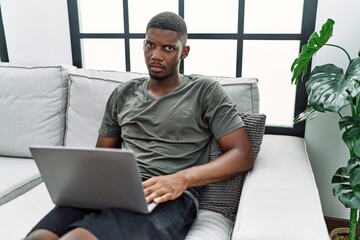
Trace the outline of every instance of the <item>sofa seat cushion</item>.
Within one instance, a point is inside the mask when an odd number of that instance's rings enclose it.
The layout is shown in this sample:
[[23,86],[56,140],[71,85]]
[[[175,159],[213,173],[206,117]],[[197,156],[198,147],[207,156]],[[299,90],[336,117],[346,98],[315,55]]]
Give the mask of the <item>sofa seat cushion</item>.
[[4,157],[0,157],[0,167],[1,171],[0,178],[0,206],[26,192],[35,186],[39,184],[42,180],[39,172],[35,163],[32,159]]
[[5,204],[0,207],[0,239],[4,239],[13,240],[23,239],[41,218],[45,216],[54,206],[50,198],[44,183],[42,183],[32,189],[21,196]]
[[226,218],[221,214],[209,210],[203,209],[199,209],[197,217],[190,229],[185,239],[186,240],[227,240],[231,234],[233,223],[230,219]]
[[233,233],[233,239],[265,240],[276,239],[280,240],[290,239],[294,240],[313,239],[329,239],[327,228],[324,219],[319,194],[307,153],[304,138],[280,135],[265,135],[263,141],[261,149],[253,169],[246,176]]
[[0,156],[25,157],[31,158],[31,154],[29,150],[29,145],[63,145],[65,125],[65,112],[67,101],[67,92],[68,84],[67,73],[75,67],[69,66],[21,66],[8,63],[0,63],[0,121],[2,125],[0,128]]
[[[279,239],[277,240],[329,239],[328,234],[321,207],[319,195],[306,151],[305,144],[302,138],[278,135],[264,135],[260,152],[253,168],[248,174],[245,180],[234,228],[231,230],[233,223],[221,214],[209,215],[210,211],[200,209],[199,216],[195,221],[189,232],[187,240],[226,240],[230,239],[237,240],[245,239],[252,240]],[[43,182],[24,194],[0,207],[0,233],[1,239],[22,239],[31,229],[53,206]]]
[[[42,183],[37,186],[23,195],[7,203],[0,207],[0,216],[7,216],[0,218],[0,233],[1,239],[23,239],[24,237],[40,219],[48,213],[54,206],[50,198],[44,183]],[[218,213],[207,210],[199,210],[198,216],[190,230],[186,240],[201,240],[205,239],[210,240],[221,240],[228,239],[228,237],[231,233],[233,223],[228,219]]]

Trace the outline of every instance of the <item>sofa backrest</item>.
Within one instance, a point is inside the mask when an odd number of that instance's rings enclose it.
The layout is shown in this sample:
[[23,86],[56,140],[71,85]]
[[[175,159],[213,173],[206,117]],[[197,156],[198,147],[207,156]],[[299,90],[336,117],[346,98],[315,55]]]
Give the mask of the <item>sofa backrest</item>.
[[[66,124],[65,145],[70,146],[95,146],[101,121],[104,113],[107,100],[113,90],[121,83],[139,77],[148,76],[143,74],[128,72],[105,71],[77,69],[69,73],[69,98],[67,110]],[[259,96],[257,79],[251,78],[235,78],[213,77],[221,83],[230,96],[236,102],[238,112],[246,112],[259,113]]]
[[[99,129],[107,100],[113,90],[121,83],[135,78],[147,76],[139,73],[77,69],[72,66],[61,65],[41,66],[31,66],[8,63],[0,63],[0,156],[23,157],[32,158],[28,146],[35,145],[95,146]],[[259,112],[259,97],[257,80],[253,78],[235,78],[213,77],[221,83],[234,101],[239,112]]]

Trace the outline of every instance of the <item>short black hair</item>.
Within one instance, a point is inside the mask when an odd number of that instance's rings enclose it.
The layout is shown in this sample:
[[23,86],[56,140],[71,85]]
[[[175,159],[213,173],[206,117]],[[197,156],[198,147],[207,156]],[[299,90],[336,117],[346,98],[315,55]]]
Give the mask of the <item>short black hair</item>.
[[146,32],[148,32],[148,30],[152,28],[164,30],[168,30],[173,31],[177,33],[179,37],[183,42],[185,44],[187,40],[187,27],[185,22],[183,18],[177,14],[176,14],[172,12],[163,12],[154,16],[149,22],[146,28]]

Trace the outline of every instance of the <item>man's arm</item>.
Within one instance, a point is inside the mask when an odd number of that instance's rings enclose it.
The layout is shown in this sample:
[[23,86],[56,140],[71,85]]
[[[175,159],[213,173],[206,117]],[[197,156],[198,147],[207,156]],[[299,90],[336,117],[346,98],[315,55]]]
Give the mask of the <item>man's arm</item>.
[[206,164],[189,168],[170,175],[154,177],[143,182],[144,192],[147,197],[147,201],[159,203],[175,199],[181,195],[187,188],[207,185],[208,184],[217,182],[228,179],[248,170],[252,169],[254,162],[251,144],[245,127],[236,130],[224,136],[217,141],[220,148],[224,153],[216,159]]
[[118,137],[106,137],[99,135],[97,140],[96,147],[101,148],[117,148],[119,146],[121,139]]

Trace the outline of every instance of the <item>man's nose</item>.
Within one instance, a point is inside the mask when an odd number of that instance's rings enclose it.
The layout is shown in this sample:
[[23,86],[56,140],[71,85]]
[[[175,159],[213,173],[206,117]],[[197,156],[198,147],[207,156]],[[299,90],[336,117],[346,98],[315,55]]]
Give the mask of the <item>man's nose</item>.
[[151,56],[152,59],[155,60],[162,60],[163,58],[163,54],[160,48],[156,48],[154,49],[153,50]]

